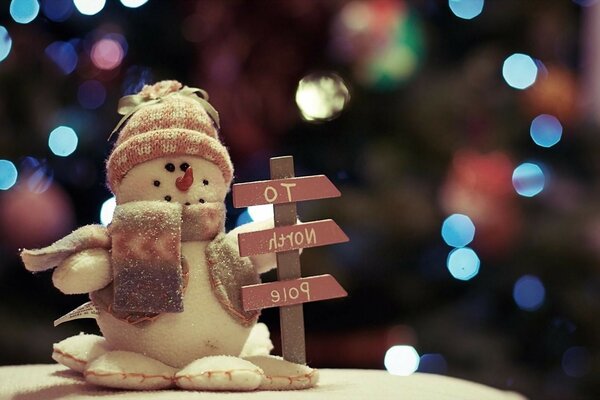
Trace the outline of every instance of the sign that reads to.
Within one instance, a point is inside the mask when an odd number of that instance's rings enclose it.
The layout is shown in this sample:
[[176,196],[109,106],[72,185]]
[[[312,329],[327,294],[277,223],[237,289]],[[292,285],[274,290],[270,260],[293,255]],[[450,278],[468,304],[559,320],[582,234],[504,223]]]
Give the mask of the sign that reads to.
[[278,204],[319,199],[338,197],[341,195],[339,191],[327,177],[323,175],[311,176],[283,179],[236,184],[233,187],[233,203],[236,208],[268,204]]

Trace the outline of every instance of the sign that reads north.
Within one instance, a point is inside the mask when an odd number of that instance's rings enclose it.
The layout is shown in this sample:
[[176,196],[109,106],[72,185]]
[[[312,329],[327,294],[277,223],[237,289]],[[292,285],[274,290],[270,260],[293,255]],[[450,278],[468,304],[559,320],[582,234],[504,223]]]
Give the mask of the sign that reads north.
[[252,232],[243,233],[239,234],[238,238],[240,255],[244,257],[255,255],[280,252],[327,245],[345,242],[349,240],[345,234],[333,220],[325,220],[305,223]]

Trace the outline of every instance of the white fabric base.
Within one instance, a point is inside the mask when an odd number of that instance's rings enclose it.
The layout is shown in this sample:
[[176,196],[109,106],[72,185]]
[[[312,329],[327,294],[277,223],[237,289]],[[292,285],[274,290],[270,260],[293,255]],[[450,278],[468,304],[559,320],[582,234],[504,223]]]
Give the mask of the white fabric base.
[[[408,377],[397,377],[380,370],[324,369],[320,371],[320,382],[318,387],[306,390],[282,392],[266,391],[239,393],[203,392],[201,398],[206,399],[236,400],[241,399],[292,399],[305,400],[322,399],[345,400],[359,399],[422,400],[525,400],[520,394],[505,392],[475,383],[448,377],[428,374],[414,374]],[[0,366],[0,400],[22,400],[87,399],[91,400],[104,399],[182,399],[198,400],[198,392],[179,390],[147,391],[112,391],[86,383],[80,375],[59,365]]]

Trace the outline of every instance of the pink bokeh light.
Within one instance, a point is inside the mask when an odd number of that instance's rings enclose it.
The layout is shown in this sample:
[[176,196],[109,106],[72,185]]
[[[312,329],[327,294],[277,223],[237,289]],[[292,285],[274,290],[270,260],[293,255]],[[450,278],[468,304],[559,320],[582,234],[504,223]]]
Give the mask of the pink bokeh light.
[[97,68],[104,70],[112,70],[120,65],[124,56],[124,51],[120,43],[116,40],[108,38],[102,38],[93,45],[90,56],[93,63]]

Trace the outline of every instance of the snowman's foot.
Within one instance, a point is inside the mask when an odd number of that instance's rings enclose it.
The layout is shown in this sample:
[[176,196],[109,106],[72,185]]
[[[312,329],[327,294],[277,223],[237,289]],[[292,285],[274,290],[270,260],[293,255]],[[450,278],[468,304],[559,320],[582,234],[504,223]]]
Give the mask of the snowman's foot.
[[124,389],[153,390],[164,389],[172,386],[176,369],[161,362],[138,353],[123,351],[110,351],[90,362],[85,369],[83,373],[86,381],[98,385],[114,388]]
[[318,370],[309,367],[301,364],[297,364],[287,361],[280,357],[272,356],[254,356],[245,358],[245,359],[263,370],[264,375],[261,383],[258,389],[263,390],[294,390],[305,389],[313,387],[317,384],[319,377]]
[[267,326],[263,323],[258,323],[253,327],[247,340],[241,352],[240,357],[243,358],[251,356],[269,355],[274,346],[273,345],[270,339],[270,334]]
[[175,381],[178,386],[184,389],[193,390],[226,391],[250,391],[254,390],[261,384],[263,376],[262,370],[254,364],[240,358],[231,356],[210,356],[195,361],[189,364],[175,375]]
[[108,347],[104,338],[100,336],[84,334],[83,333],[78,335],[70,337],[54,344],[52,358],[57,362],[71,369],[79,372],[83,372],[87,364],[91,361],[97,358],[108,351]]

